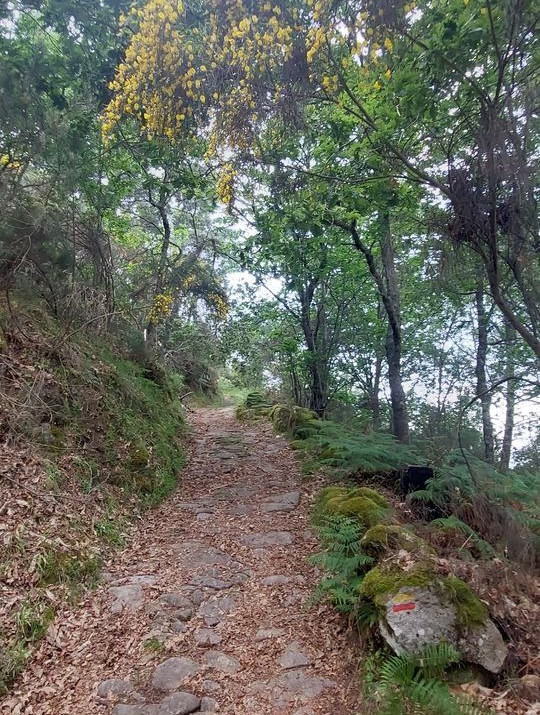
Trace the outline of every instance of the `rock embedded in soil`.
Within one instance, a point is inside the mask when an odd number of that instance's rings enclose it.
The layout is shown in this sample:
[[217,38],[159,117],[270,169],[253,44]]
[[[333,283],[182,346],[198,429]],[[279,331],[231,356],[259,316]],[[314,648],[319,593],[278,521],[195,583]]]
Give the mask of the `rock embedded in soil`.
[[237,607],[236,601],[230,596],[221,596],[202,604],[198,611],[203,617],[207,626],[212,626],[216,625],[223,620],[227,613],[229,613]]
[[442,598],[440,594],[430,587],[402,587],[395,593],[388,596],[385,619],[379,625],[381,634],[390,647],[399,655],[417,653],[427,646],[444,642],[453,644],[467,662],[477,664],[494,674],[500,671],[507,655],[507,648],[499,631],[489,619],[482,625],[477,625],[464,628],[459,628],[456,607]]
[[138,584],[129,584],[127,585],[114,587],[110,587],[108,591],[115,599],[109,609],[114,613],[120,613],[124,608],[128,610],[135,610],[143,604],[143,592],[142,587]]
[[248,693],[261,695],[270,701],[274,708],[286,708],[293,704],[298,705],[306,704],[322,695],[325,690],[337,687],[335,681],[322,677],[311,675],[302,670],[291,670],[269,680],[256,682],[247,687]]
[[176,692],[166,697],[160,702],[158,711],[159,715],[187,715],[197,710],[201,704],[201,700],[193,694],[186,692]]
[[185,609],[192,608],[192,603],[190,599],[184,594],[177,592],[168,593],[162,594],[159,598],[160,603],[166,606],[173,608]]
[[202,566],[241,566],[235,559],[225,552],[202,542],[194,541],[183,541],[172,545],[180,562],[184,567],[193,569]]
[[203,692],[207,694],[214,694],[222,692],[222,688],[221,684],[216,681],[209,679],[207,679],[202,682],[201,687]]
[[267,513],[283,511],[290,511],[298,506],[300,499],[300,492],[295,491],[276,495],[264,500],[261,506],[262,513]]
[[159,665],[155,670],[152,677],[152,686],[156,689],[168,692],[173,691],[179,688],[186,682],[199,672],[200,666],[194,661],[185,657],[171,657]]
[[309,657],[301,650],[301,645],[297,640],[287,646],[280,657],[278,662],[283,669],[290,669],[307,666],[311,664]]
[[294,575],[290,576],[284,575],[272,575],[261,579],[261,584],[265,586],[285,585],[292,582],[301,584],[305,583],[305,578],[300,575]]
[[247,534],[241,536],[241,542],[247,546],[254,548],[261,548],[263,549],[272,546],[283,546],[292,544],[294,539],[291,533],[284,531],[269,531],[271,532],[266,532]]
[[108,699],[115,697],[127,696],[133,693],[134,691],[133,685],[127,680],[118,678],[113,678],[100,682],[97,688],[97,696],[101,698]]
[[200,707],[200,712],[217,712],[219,709],[219,705],[217,701],[213,698],[207,697],[202,697]]
[[111,715],[160,715],[159,710],[159,706],[154,704],[144,705],[117,704],[113,709]]
[[221,643],[222,639],[221,635],[214,630],[210,629],[202,628],[195,633],[194,638],[196,643],[201,646],[206,646],[217,645]]
[[260,642],[269,639],[276,638],[284,634],[284,628],[260,628],[256,633],[254,638],[255,642]]
[[229,674],[233,674],[237,672],[241,669],[241,665],[238,660],[220,651],[213,650],[206,653],[206,660],[209,666],[221,672]]
[[212,568],[195,577],[190,581],[190,585],[200,587],[216,590],[224,590],[230,588],[234,585],[232,580],[225,580],[220,577],[220,572],[217,568]]
[[502,668],[506,658],[508,651],[500,633],[493,622],[488,619],[484,625],[477,627],[468,629],[465,635],[458,639],[458,649],[466,661],[480,665],[488,671],[492,673],[497,674]]

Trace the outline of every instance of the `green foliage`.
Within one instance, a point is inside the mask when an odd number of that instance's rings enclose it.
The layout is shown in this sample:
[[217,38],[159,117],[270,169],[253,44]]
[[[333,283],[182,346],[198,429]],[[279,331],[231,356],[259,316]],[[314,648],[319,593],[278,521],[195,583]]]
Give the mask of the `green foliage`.
[[3,643],[0,647],[0,697],[7,694],[10,686],[22,671],[31,653],[30,646],[44,636],[55,615],[54,607],[39,598],[29,596],[21,604],[15,615],[15,625],[16,629],[14,637],[10,643]]
[[119,548],[123,546],[126,540],[125,526],[119,519],[111,516],[112,517],[105,517],[96,521],[93,526],[95,534],[106,543],[114,547]]
[[443,643],[436,646],[429,646],[417,655],[390,656],[380,667],[375,692],[379,704],[377,715],[402,715],[406,712],[421,715],[480,715],[481,710],[466,700],[453,696],[446,685],[441,680],[448,668],[459,663],[460,657],[456,650],[448,644]]
[[30,653],[28,648],[24,642],[20,641],[8,647],[0,649],[0,697],[7,694],[10,686],[22,671]]
[[96,556],[83,553],[70,554],[63,551],[51,545],[51,546],[37,554],[34,559],[34,567],[42,585],[65,584],[73,588],[78,588],[83,585],[92,586],[96,584],[101,566],[101,560]]
[[540,483],[534,475],[529,482],[527,477],[508,472],[502,472],[485,462],[470,455],[465,456],[460,452],[451,452],[445,459],[442,465],[435,470],[435,476],[427,482],[425,489],[412,492],[408,498],[412,502],[434,505],[448,517],[447,521],[435,520],[436,528],[458,529],[468,536],[481,555],[489,557],[495,550],[517,560],[531,564],[538,556],[540,525],[538,518]]
[[362,530],[357,520],[343,515],[330,515],[317,522],[315,528],[318,536],[324,548],[323,552],[310,557],[310,561],[331,574],[319,583],[312,597],[312,604],[322,600],[328,600],[341,612],[354,615],[359,604],[358,593],[358,587],[362,580],[363,571],[372,563],[372,559],[361,552],[359,547]]
[[435,519],[430,522],[430,527],[442,532],[450,533],[455,532],[464,535],[466,538],[465,544],[470,541],[483,558],[492,558],[496,553],[495,549],[486,541],[480,538],[474,529],[453,514],[448,517],[442,517]]
[[165,645],[163,641],[155,637],[153,637],[145,640],[143,644],[144,649],[153,653],[162,653],[165,649]]
[[465,628],[483,625],[486,621],[488,617],[488,610],[484,603],[480,601],[467,584],[460,579],[452,576],[447,576],[442,582],[442,586],[445,594],[450,601],[454,606],[456,610],[458,626]]
[[27,599],[23,602],[15,616],[15,620],[18,638],[26,644],[32,643],[42,638],[46,632],[55,615],[54,609],[50,606],[38,600]]
[[[108,429],[105,437],[109,464],[115,475],[115,482],[127,491],[139,494],[147,505],[157,504],[175,488],[184,460],[183,450],[180,441],[183,418],[179,400],[170,396],[167,388],[146,377],[145,370],[132,362],[104,353],[114,370],[106,374],[109,385],[102,408],[108,419]],[[118,450],[119,443],[127,445],[127,456]]]
[[339,476],[389,474],[405,463],[413,463],[417,460],[409,447],[400,444],[390,435],[376,432],[366,433],[354,432],[345,426],[328,420],[319,420],[307,423],[296,430],[294,446],[310,464],[312,469],[322,468]]
[[304,431],[312,428],[316,428],[320,418],[312,411],[302,407],[280,404],[273,406],[269,413],[269,417],[276,431],[294,438],[299,435]]

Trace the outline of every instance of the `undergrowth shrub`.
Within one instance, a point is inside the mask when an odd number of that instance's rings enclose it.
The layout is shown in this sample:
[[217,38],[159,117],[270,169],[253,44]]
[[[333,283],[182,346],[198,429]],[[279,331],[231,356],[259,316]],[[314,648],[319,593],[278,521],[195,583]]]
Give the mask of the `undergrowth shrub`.
[[245,399],[236,409],[235,413],[238,420],[242,421],[246,421],[263,418],[268,416],[272,408],[272,404],[265,394],[259,391],[253,391],[248,393]]
[[359,602],[358,589],[362,581],[364,570],[373,563],[373,559],[361,551],[360,542],[363,530],[361,524],[355,519],[341,515],[328,515],[326,518],[317,522],[316,530],[324,550],[310,558],[311,562],[330,574],[322,579],[314,591],[311,602],[316,603],[322,600],[327,600],[341,612],[347,614],[354,614]]
[[377,702],[377,715],[402,715],[407,712],[417,715],[480,715],[485,712],[469,701],[453,694],[442,680],[449,669],[459,664],[460,658],[459,653],[449,644],[442,643],[435,646],[428,646],[417,655],[394,655],[387,657],[372,677],[366,688],[367,694]]
[[490,549],[527,565],[533,565],[540,557],[540,475],[533,475],[528,486],[516,474],[499,472],[496,468],[471,455],[464,456],[459,450],[449,454],[441,465],[435,471],[434,477],[427,482],[425,489],[413,492],[408,497],[411,503],[434,505],[443,518],[453,518],[452,522],[435,520],[435,528],[458,528],[471,537],[471,541],[482,554],[490,556]]
[[[323,549],[309,559],[326,573],[313,592],[311,603],[326,601],[348,617],[360,631],[371,632],[385,614],[387,598],[404,587],[434,588],[455,609],[458,626],[466,628],[484,623],[488,615],[486,607],[463,581],[454,577],[438,575],[435,571],[435,553],[427,543],[403,526],[385,523],[367,524],[357,515],[333,511],[336,503],[354,502],[359,499],[369,500],[374,507],[388,517],[387,500],[373,489],[330,486],[321,491],[312,513],[313,526]],[[378,715],[402,715],[407,712],[422,715],[472,715],[480,711],[467,701],[454,697],[442,679],[447,669],[460,663],[459,653],[450,645],[441,643],[427,648],[417,655],[387,657],[377,669],[377,673],[366,677],[365,690],[376,704]],[[406,569],[395,557],[405,549],[417,560],[408,563]]]
[[354,433],[341,424],[327,420],[318,420],[300,427],[296,432],[296,439],[291,445],[300,452],[311,472],[322,468],[340,477],[347,477],[359,475],[389,474],[395,471],[404,463],[419,461],[411,449],[399,443],[389,434],[376,432],[368,433]]

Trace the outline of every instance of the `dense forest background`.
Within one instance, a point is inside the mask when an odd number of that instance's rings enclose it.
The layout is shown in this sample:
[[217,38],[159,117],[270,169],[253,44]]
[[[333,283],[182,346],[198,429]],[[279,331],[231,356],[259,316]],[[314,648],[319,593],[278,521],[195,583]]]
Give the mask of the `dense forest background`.
[[[359,429],[389,429],[401,442],[420,441],[434,463],[459,445],[498,468],[538,468],[538,344],[537,75],[534,7],[528,3],[429,3],[419,6],[377,2],[357,11],[327,2],[253,5],[209,3],[197,9],[159,0],[141,7],[118,3],[6,3],[2,11],[2,74],[1,101],[2,287],[7,302],[15,289],[40,298],[69,334],[86,326],[101,332],[124,330],[141,350],[156,354],[198,388],[216,390],[216,366],[226,366],[230,380],[239,387],[267,386],[320,414],[358,422]],[[248,273],[256,279],[239,290],[238,281]]]
[[[177,442],[182,405],[264,395],[264,401],[309,409],[328,424],[312,443],[317,465],[389,475],[406,462],[433,466],[436,476],[418,498],[506,555],[530,567],[538,560],[540,460],[540,255],[538,202],[540,47],[537,4],[531,0],[421,0],[417,2],[316,0],[150,0],[144,3],[115,0],[18,0],[0,2],[0,432],[13,450],[33,445],[46,454],[53,487],[68,472],[89,493],[112,485],[153,505],[173,488],[183,459]],[[121,539],[107,518],[121,507],[101,504],[98,532],[113,541]]]

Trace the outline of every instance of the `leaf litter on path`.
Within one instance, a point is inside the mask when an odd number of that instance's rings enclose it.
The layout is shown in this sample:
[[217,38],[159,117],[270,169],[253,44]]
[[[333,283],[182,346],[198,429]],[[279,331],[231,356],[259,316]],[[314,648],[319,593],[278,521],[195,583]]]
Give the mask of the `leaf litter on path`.
[[[103,582],[75,607],[63,606],[9,697],[0,705],[4,715],[110,715],[117,703],[139,703],[134,708],[165,701],[152,684],[156,669],[168,662],[172,690],[188,691],[199,698],[213,696],[224,715],[349,715],[360,711],[357,658],[343,620],[330,608],[305,609],[305,605],[318,579],[317,570],[305,561],[316,545],[307,521],[314,485],[305,484],[289,445],[265,424],[247,425],[236,422],[230,409],[205,409],[194,413],[191,458],[175,494],[139,522],[124,550],[109,563]],[[117,692],[104,699],[96,694],[99,684],[113,679],[128,683]],[[303,654],[283,661],[283,653]]]

